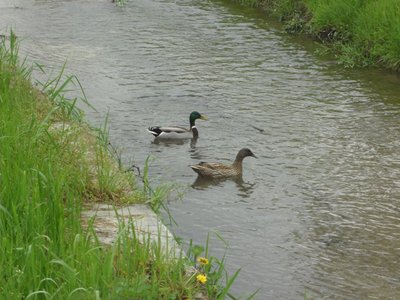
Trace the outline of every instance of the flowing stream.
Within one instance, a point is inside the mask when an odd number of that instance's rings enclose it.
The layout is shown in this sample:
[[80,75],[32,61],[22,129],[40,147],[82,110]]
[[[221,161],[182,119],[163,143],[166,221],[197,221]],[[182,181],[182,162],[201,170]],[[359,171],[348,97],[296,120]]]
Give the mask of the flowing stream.
[[[291,37],[255,10],[241,8],[228,2],[189,0],[136,0],[119,7],[109,1],[0,0],[0,33],[6,33],[11,26],[22,40],[21,51],[29,57],[29,61],[43,64],[48,72],[55,75],[67,60],[67,73],[77,75],[95,111],[86,107],[88,120],[93,124],[101,125],[107,113],[112,143],[123,150],[123,158],[127,165],[134,164],[142,168],[147,155],[154,157],[149,172],[154,184],[174,182],[184,191],[182,199],[168,201],[168,209],[178,225],[171,224],[170,229],[187,243],[191,238],[195,244],[204,244],[210,232],[212,254],[221,257],[226,251],[227,267],[231,273],[242,268],[231,293],[244,298],[259,289],[256,299],[320,299],[400,299],[400,78],[396,75],[377,70],[347,70],[315,52],[317,45],[300,37]],[[202,161],[231,162],[241,147],[250,147],[259,159],[245,158],[243,181],[197,182],[195,173],[187,166]],[[193,109],[206,114],[210,121],[196,121],[201,136],[197,143],[156,143],[145,129],[154,125],[188,125],[188,116]],[[218,238],[215,232],[225,240],[226,244]]]

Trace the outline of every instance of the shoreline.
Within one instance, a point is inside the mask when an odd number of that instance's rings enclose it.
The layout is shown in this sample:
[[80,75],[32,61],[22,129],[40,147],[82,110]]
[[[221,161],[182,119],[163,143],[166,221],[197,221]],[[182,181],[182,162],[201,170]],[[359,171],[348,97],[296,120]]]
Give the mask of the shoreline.
[[344,0],[332,1],[325,0],[321,1],[313,0],[289,0],[285,1],[275,0],[227,0],[231,2],[259,9],[269,17],[279,21],[283,26],[286,32],[302,36],[317,41],[326,47],[326,52],[334,55],[338,63],[349,68],[378,67],[400,74],[400,3],[395,0],[384,0],[377,2],[364,3],[363,1],[348,1]]
[[0,278],[0,293],[12,299],[42,296],[62,298],[109,299],[129,298],[142,299],[172,298],[177,299],[212,299],[226,296],[239,271],[228,277],[223,260],[208,255],[208,244],[199,251],[196,244],[184,253],[169,230],[154,211],[160,204],[160,195],[149,193],[149,186],[140,187],[132,172],[127,172],[110,151],[107,128],[93,128],[84,119],[83,112],[75,106],[79,98],[68,99],[64,94],[65,89],[77,79],[73,76],[65,76],[63,67],[59,75],[45,83],[41,87],[33,86],[31,78],[32,66],[20,64],[18,54],[18,43],[15,35],[12,31],[9,38],[0,38],[0,120],[0,192],[1,196],[0,209],[0,233],[2,240],[0,259],[3,274]]

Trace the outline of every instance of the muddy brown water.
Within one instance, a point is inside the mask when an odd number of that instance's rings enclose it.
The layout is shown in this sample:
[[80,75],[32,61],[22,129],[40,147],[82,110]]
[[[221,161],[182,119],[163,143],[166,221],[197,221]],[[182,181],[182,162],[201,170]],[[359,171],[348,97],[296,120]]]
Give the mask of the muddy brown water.
[[[92,124],[101,124],[108,111],[111,141],[123,150],[123,157],[127,164],[134,163],[142,168],[146,157],[151,154],[155,158],[149,170],[153,183],[176,182],[184,191],[183,199],[168,202],[169,210],[178,224],[170,226],[171,230],[185,241],[203,244],[208,233],[218,232],[228,244],[226,259],[229,272],[242,268],[232,292],[244,298],[259,288],[256,299],[302,299],[306,297],[318,299],[400,299],[399,271],[400,267],[400,81],[398,76],[380,70],[346,70],[328,59],[315,54],[316,46],[312,42],[288,36],[253,10],[211,1],[187,0],[149,0],[129,1],[121,8],[108,1],[26,1],[0,0],[0,28],[2,33],[12,26],[22,40],[21,52],[29,56],[29,60],[45,65],[47,72],[55,74],[67,60],[67,72],[77,75],[96,111],[87,109],[87,117]],[[231,161],[241,147],[250,147],[258,157],[245,159],[243,181],[197,182],[195,174],[187,165],[201,161]],[[197,110],[209,116],[209,122],[197,121],[200,137],[196,144],[155,143],[145,129],[152,125],[186,124],[191,110]],[[220,257],[224,252],[225,245],[212,234],[211,245],[213,254]]]

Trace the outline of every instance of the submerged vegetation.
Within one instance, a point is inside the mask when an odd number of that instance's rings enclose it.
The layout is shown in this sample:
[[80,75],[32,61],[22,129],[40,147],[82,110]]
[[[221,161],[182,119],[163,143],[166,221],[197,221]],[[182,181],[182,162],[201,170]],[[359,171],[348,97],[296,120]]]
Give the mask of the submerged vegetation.
[[[75,105],[78,99],[66,99],[63,93],[68,85],[79,84],[76,78],[63,76],[63,71],[56,78],[41,84],[41,90],[32,87],[31,80],[32,67],[28,67],[25,62],[20,63],[18,56],[18,44],[13,33],[8,38],[0,37],[0,260],[0,295],[7,299],[193,299],[197,297],[211,299],[223,299],[237,274],[229,278],[224,268],[224,261],[208,256],[208,249],[205,254],[209,261],[206,267],[192,273],[187,272],[189,266],[193,267],[199,254],[179,257],[172,260],[161,249],[161,245],[152,243],[149,236],[136,237],[132,222],[122,223],[119,234],[113,246],[104,246],[99,243],[94,230],[90,223],[87,228],[82,227],[81,212],[86,202],[106,202],[114,204],[141,202],[159,203],[159,200],[149,199],[149,193],[138,186],[132,173],[123,171],[109,155],[107,135],[105,129],[93,131],[83,120],[81,111]],[[155,190],[150,196],[160,197],[162,193]]]
[[312,36],[329,46],[329,50],[336,54],[339,60],[347,66],[382,66],[393,70],[400,71],[400,2],[396,0],[338,0],[334,1],[326,0],[236,0],[242,4],[259,7],[267,11],[269,15],[279,18],[284,24],[287,31],[304,33]]

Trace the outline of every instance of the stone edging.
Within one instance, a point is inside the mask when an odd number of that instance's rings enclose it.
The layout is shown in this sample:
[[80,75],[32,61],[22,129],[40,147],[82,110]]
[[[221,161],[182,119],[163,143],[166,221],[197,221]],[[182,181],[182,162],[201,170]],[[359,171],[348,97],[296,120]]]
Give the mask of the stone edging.
[[93,227],[100,242],[105,245],[112,245],[117,237],[121,223],[127,224],[132,221],[138,238],[149,238],[151,242],[159,243],[164,253],[171,258],[177,258],[185,256],[173,235],[163,223],[154,211],[147,204],[136,204],[119,207],[115,207],[109,204],[95,204],[82,212],[82,216],[83,224],[87,225],[93,217]]

